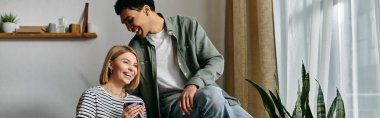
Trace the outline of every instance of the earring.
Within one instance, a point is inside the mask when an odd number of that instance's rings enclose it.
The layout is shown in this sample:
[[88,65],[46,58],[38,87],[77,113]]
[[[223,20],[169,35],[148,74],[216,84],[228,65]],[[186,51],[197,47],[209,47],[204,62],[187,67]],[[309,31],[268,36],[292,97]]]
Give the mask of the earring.
[[112,74],[112,70],[113,69],[109,68],[109,73]]

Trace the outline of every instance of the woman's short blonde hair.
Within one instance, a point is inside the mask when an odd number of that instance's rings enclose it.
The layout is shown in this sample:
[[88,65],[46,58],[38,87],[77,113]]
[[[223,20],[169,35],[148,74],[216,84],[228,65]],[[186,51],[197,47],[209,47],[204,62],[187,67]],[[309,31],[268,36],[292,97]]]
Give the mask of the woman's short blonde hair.
[[136,53],[131,47],[124,45],[114,45],[109,51],[105,59],[102,70],[100,76],[100,80],[99,78],[100,85],[102,85],[106,84],[109,80],[111,74],[111,70],[108,66],[108,63],[111,62],[119,56],[127,52],[130,52],[136,56],[137,62],[137,73],[135,77],[131,82],[130,84],[125,86],[124,88],[129,89],[134,89],[138,87],[140,79],[140,63],[138,57]]

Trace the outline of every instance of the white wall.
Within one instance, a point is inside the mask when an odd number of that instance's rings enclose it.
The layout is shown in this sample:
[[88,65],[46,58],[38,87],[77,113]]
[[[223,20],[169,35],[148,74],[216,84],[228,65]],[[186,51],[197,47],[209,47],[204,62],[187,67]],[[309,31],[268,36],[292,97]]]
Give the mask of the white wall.
[[[134,34],[128,33],[126,28],[120,24],[119,17],[114,13],[113,6],[116,0],[0,0],[0,14],[11,12],[18,16],[20,25],[46,25],[50,22],[57,22],[59,17],[64,16],[68,23],[78,23],[81,17],[85,2],[89,2],[89,22],[94,23],[96,27],[98,38],[90,40],[80,40],[70,39],[66,40],[58,39],[0,39],[0,117],[5,118],[63,118],[74,117],[77,102],[82,92],[92,86],[98,85],[98,77],[105,55],[109,48],[116,44],[128,44],[129,40]],[[156,11],[161,12],[168,16],[172,16],[178,14],[193,16],[197,18],[208,33],[216,47],[223,53],[224,51],[224,42],[225,0],[158,0],[156,3]]]

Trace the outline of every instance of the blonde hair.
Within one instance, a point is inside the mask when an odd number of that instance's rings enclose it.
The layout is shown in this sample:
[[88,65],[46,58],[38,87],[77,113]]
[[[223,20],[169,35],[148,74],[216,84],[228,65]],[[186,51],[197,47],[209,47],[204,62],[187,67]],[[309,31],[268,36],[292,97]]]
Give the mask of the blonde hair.
[[137,60],[137,73],[135,77],[131,82],[130,84],[125,86],[124,88],[129,89],[135,89],[139,85],[140,77],[140,63],[138,57],[136,53],[131,47],[123,45],[114,45],[109,51],[105,59],[102,70],[101,72],[99,81],[101,85],[102,85],[106,84],[109,80],[109,78],[111,74],[111,70],[108,66],[108,63],[112,61],[118,57],[119,56],[127,52],[129,52],[135,55]]

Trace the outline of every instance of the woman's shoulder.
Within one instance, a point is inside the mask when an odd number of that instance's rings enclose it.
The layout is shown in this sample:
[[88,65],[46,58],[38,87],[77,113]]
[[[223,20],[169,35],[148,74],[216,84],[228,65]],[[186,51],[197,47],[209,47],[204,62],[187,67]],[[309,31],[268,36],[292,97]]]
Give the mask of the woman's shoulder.
[[95,86],[93,87],[92,87],[84,91],[83,94],[89,94],[93,95],[99,93],[100,93],[102,92],[102,88],[99,86]]

